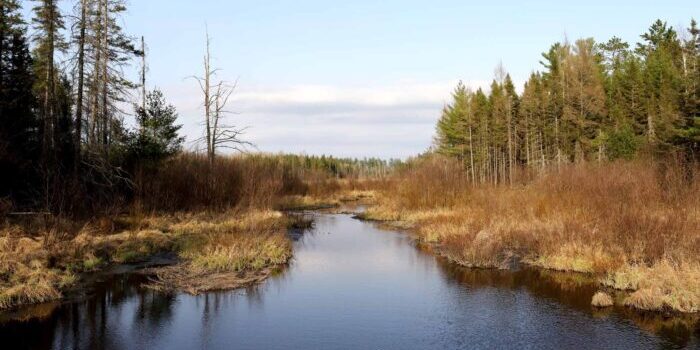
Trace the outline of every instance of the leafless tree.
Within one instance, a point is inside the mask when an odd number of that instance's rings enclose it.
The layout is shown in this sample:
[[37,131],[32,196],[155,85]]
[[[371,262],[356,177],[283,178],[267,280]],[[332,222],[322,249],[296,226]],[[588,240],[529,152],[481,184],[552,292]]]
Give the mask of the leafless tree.
[[205,126],[204,135],[196,141],[200,144],[205,142],[208,159],[212,164],[219,150],[226,149],[244,153],[247,147],[254,146],[250,142],[240,139],[248,128],[241,128],[227,122],[228,117],[236,113],[228,109],[227,107],[237,87],[237,81],[231,84],[224,81],[213,82],[219,69],[213,68],[211,64],[211,39],[207,30],[206,39],[206,50],[203,62],[204,68],[204,75],[191,77],[198,82],[204,98],[203,104],[205,113],[203,125]]

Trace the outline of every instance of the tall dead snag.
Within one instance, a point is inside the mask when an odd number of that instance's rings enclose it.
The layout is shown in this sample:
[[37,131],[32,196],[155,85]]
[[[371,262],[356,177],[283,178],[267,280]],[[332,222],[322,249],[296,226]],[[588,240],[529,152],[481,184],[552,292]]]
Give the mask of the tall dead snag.
[[204,98],[204,136],[197,140],[200,144],[205,141],[208,160],[212,165],[219,149],[227,149],[240,152],[243,152],[247,146],[252,146],[252,143],[240,139],[247,128],[239,128],[225,121],[226,117],[234,113],[226,108],[237,87],[237,81],[230,85],[224,81],[213,82],[219,69],[213,68],[211,64],[211,39],[207,30],[206,39],[206,49],[203,61],[204,71],[204,76],[192,76],[198,83]]
[[147,71],[146,54],[146,50],[145,39],[143,35],[141,38],[141,49],[140,54],[142,59],[141,82],[142,106],[145,111],[146,107],[146,102],[147,98],[146,85],[146,75]]
[[57,71],[54,58],[57,52],[65,51],[66,45],[62,33],[64,23],[56,0],[35,0],[37,3],[34,9],[35,16],[33,20],[37,33],[35,39],[37,43],[36,54],[37,60],[35,68],[39,79],[36,84],[38,93],[40,97],[40,115],[42,119],[42,168],[44,173],[45,201],[48,208],[51,201],[48,189],[51,188],[57,172],[57,147],[59,139],[58,117],[56,111],[58,104],[56,96],[58,86],[56,78],[61,73]]
[[82,125],[83,117],[85,66],[85,52],[87,21],[87,10],[88,5],[87,0],[80,0],[80,6],[79,32],[78,35],[78,54],[77,71],[78,75],[77,88],[76,113],[74,143],[75,149],[74,172],[74,176],[76,180],[79,175],[79,171],[81,160]]

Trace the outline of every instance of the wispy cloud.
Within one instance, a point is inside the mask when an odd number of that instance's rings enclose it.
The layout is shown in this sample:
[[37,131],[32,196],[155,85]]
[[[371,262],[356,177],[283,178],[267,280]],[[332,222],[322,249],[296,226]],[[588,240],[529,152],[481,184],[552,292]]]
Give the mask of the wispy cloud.
[[[434,133],[434,126],[442,107],[449,98],[456,81],[434,83],[403,82],[385,86],[342,86],[304,85],[281,87],[246,89],[243,83],[230,108],[237,113],[229,118],[237,125],[249,127],[246,138],[256,144],[260,150],[271,152],[289,152],[358,157],[371,156],[404,158],[424,151],[430,146]],[[196,89],[184,85],[165,89],[178,108],[186,134],[191,141],[201,135],[201,101]],[[472,87],[486,86],[485,82],[469,82]]]

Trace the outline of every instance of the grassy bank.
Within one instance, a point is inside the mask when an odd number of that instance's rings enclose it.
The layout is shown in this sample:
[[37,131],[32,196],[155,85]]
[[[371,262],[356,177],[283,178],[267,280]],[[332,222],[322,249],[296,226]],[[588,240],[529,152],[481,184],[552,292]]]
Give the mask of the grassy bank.
[[[185,290],[194,293],[207,290],[233,288],[260,280],[272,268],[286,263],[292,255],[291,244],[286,235],[287,227],[295,223],[278,211],[252,210],[209,214],[178,214],[141,217],[133,216],[99,220],[87,223],[70,237],[65,234],[59,237],[56,230],[38,235],[25,231],[26,227],[7,227],[0,232],[0,309],[60,299],[65,292],[79,283],[82,274],[103,270],[117,264],[144,262],[157,254],[171,254],[180,262],[169,270],[156,270],[157,278],[155,284],[161,288]],[[172,270],[179,271],[176,280]]]
[[389,221],[404,228],[411,228],[421,240],[435,245],[440,253],[453,261],[466,266],[494,268],[506,268],[517,261],[549,269],[584,273],[599,276],[603,287],[629,291],[623,304],[642,310],[690,312],[700,312],[700,189],[700,180],[689,180],[688,172],[681,172],[678,167],[639,162],[569,165],[537,176],[534,180],[512,186],[472,186],[457,162],[441,158],[426,158],[399,174],[381,193],[378,206],[370,208],[366,214],[367,219]]
[[373,180],[360,179],[359,174],[374,171],[365,162],[316,157],[254,154],[242,156],[219,157],[212,163],[204,156],[184,153],[167,160],[157,168],[143,170],[135,178],[131,189],[113,197],[113,205],[87,217],[62,217],[53,215],[5,216],[10,210],[3,210],[0,222],[0,310],[59,299],[71,288],[80,288],[81,276],[106,269],[117,264],[139,263],[160,255],[175,257],[179,263],[173,266],[144,271],[154,276],[150,287],[165,291],[183,291],[195,294],[213,290],[230,289],[257,282],[265,278],[277,267],[286,263],[292,256],[291,243],[286,235],[287,228],[307,225],[277,211],[335,207],[341,203],[362,198],[367,195],[366,189],[376,186]]

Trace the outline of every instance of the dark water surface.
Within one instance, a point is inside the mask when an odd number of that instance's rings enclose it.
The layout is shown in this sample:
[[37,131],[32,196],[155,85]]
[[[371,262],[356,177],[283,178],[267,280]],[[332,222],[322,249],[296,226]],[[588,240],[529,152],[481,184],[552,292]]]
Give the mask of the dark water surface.
[[615,349],[699,348],[700,331],[693,319],[664,319],[654,316],[642,316],[620,308],[597,313],[589,304],[596,287],[578,276],[550,273],[527,269],[516,271],[471,270],[454,266],[416,248],[405,234],[384,231],[346,215],[319,215],[315,216],[317,227],[295,241],[295,258],[291,266],[261,285],[247,290],[209,294],[196,297],[184,295],[167,296],[140,287],[146,278],[139,275],[127,275],[111,279],[98,285],[89,298],[76,302],[41,306],[26,310],[22,321],[0,321],[0,349],[460,349],[464,348]]

